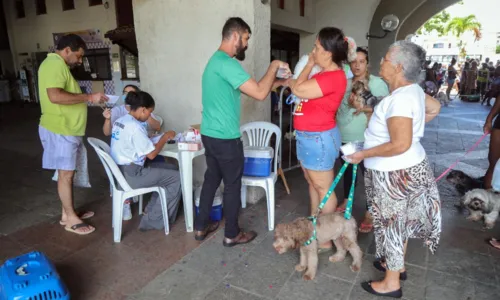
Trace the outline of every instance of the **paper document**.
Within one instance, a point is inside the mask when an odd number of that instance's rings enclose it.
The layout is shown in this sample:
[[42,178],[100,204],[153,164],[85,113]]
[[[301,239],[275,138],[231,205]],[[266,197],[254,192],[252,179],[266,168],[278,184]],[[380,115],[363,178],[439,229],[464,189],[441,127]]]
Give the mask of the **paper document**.
[[107,104],[115,104],[118,100],[120,97],[121,96],[111,95],[106,95],[106,98],[107,96],[109,100],[108,100]]
[[151,137],[150,140],[154,143],[152,144],[156,144],[160,141],[161,137],[165,134],[163,133],[156,135]]

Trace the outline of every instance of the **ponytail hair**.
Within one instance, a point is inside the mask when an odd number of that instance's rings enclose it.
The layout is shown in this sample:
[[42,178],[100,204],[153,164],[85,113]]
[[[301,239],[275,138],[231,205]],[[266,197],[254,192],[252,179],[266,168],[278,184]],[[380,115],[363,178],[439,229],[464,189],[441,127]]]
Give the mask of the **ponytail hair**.
[[143,107],[148,109],[150,108],[154,108],[155,106],[155,102],[153,98],[150,94],[146,92],[141,91],[139,92],[129,92],[126,98],[126,104],[130,106],[130,111],[135,111],[139,108]]

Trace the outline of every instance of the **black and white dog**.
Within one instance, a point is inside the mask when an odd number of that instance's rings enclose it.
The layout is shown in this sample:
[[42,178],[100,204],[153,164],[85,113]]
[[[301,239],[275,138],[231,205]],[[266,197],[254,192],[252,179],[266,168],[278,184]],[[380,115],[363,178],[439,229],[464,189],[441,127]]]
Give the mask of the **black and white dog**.
[[446,180],[451,183],[454,184],[457,191],[460,195],[464,195],[468,191],[475,189],[483,188],[484,177],[474,178],[468,175],[461,171],[457,170],[453,170],[447,175]]

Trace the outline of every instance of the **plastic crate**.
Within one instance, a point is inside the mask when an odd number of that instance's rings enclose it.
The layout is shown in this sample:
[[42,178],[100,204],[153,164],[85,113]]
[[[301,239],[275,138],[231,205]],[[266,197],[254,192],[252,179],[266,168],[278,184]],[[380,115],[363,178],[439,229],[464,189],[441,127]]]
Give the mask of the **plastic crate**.
[[43,253],[35,251],[7,260],[0,268],[0,299],[4,300],[69,300],[70,298],[68,291],[53,265]]

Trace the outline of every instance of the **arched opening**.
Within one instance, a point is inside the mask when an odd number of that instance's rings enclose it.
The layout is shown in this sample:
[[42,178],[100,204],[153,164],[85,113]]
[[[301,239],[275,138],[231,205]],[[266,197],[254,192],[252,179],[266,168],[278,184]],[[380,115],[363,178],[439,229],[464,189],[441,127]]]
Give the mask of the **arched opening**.
[[[400,27],[395,31],[390,33],[383,39],[369,39],[370,57],[371,61],[376,62],[384,55],[388,48],[394,41],[404,39],[408,34],[415,33],[421,25],[433,16],[449,6],[456,4],[460,0],[408,0],[404,1],[394,0],[382,0],[374,13],[370,26],[369,34],[382,35],[383,32],[380,24],[383,17],[389,14],[395,14],[400,20]],[[372,66],[373,73],[378,73],[379,65],[375,63]]]

